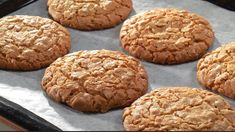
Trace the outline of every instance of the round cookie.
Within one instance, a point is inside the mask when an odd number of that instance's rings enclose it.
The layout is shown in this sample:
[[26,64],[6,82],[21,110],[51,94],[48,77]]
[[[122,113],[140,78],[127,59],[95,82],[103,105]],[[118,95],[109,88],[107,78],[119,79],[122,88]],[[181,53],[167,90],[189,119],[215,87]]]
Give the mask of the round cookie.
[[186,62],[198,59],[199,58],[206,53],[207,49],[213,44],[214,34],[210,25],[207,20],[202,17],[198,15],[184,10],[170,9],[156,9],[144,13],[138,14],[125,21],[121,30],[120,34],[120,38],[122,46],[127,51],[132,55],[138,58],[155,63],[162,64],[174,64]]
[[70,27],[82,30],[93,30],[100,29],[109,28],[113,27],[121,22],[128,17],[128,16],[132,10],[132,0],[48,0],[48,11],[52,18],[62,24]]
[[197,65],[197,77],[199,82],[204,86],[212,90],[222,94],[231,98],[235,99],[235,42],[232,42],[232,43],[224,45],[224,46],[218,48],[210,53],[206,54],[203,58],[200,59]]
[[116,108],[128,106],[134,101],[145,93],[148,85],[148,81],[147,74],[143,67],[138,60],[132,57],[124,55],[123,53],[115,51],[103,50],[94,50],[90,51],[81,51],[70,54],[67,55],[58,59],[47,68],[45,72],[44,76],[42,80],[42,87],[51,98],[58,102],[67,104],[69,106],[77,110],[85,112],[105,112],[111,109]]
[[220,96],[210,92],[203,90],[193,88],[179,87],[173,87],[171,88],[164,88],[156,89],[149,93],[143,96],[134,102],[131,106],[124,109],[123,118],[123,123],[125,130],[130,131],[219,131],[235,131],[235,112],[229,104]]
[[0,19],[0,69],[23,70],[34,70],[42,68],[47,66],[52,63],[56,59],[64,55],[69,51],[70,45],[70,36],[68,31],[63,27],[57,23],[49,19],[36,16],[16,15],[18,16],[10,16],[4,17]]

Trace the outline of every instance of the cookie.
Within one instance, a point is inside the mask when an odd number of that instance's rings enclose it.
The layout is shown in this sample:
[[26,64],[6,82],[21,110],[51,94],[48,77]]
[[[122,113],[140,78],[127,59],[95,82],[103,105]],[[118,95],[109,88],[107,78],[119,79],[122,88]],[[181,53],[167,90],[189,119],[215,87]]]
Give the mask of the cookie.
[[207,49],[213,44],[214,34],[210,25],[207,20],[202,17],[198,15],[184,10],[170,9],[156,9],[144,13],[138,14],[125,21],[121,29],[120,36],[121,43],[122,47],[126,50],[132,55],[138,58],[151,62],[161,64],[176,64],[190,61],[195,60],[199,58],[206,53]]
[[51,98],[58,102],[66,104],[76,110],[86,112],[106,112],[111,109],[116,108],[128,106],[135,100],[141,96],[146,92],[148,84],[148,79],[147,74],[143,67],[138,60],[133,58],[134,57],[127,56],[120,52],[115,51],[103,50],[93,50],[89,51],[81,51],[70,54],[58,59],[47,68],[45,72],[44,76],[42,80],[42,87]]
[[16,15],[18,16],[8,16],[0,19],[0,69],[23,70],[34,70],[39,69],[45,67],[49,65],[56,59],[64,55],[69,51],[70,45],[70,35],[68,31],[63,27],[57,23],[49,19],[36,16]]
[[232,42],[232,43],[224,45],[224,46],[218,48],[210,53],[206,54],[204,57],[200,59],[197,65],[197,78],[200,83],[204,86],[212,90],[229,97],[235,99],[235,42]]
[[48,0],[48,11],[52,18],[63,25],[82,30],[92,30],[109,28],[113,27],[121,22],[128,17],[132,9],[132,0]]
[[220,131],[235,131],[235,112],[229,104],[220,96],[210,92],[203,90],[193,88],[179,87],[172,87],[170,88],[164,88],[156,89],[149,93],[143,96],[134,102],[131,106],[124,109],[123,118],[123,123],[125,130],[130,131]]

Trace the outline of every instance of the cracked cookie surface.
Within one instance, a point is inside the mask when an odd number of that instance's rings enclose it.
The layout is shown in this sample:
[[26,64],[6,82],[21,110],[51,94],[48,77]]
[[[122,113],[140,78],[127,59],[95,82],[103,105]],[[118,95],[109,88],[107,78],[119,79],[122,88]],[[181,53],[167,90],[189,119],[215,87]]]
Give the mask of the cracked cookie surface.
[[138,58],[155,63],[162,64],[174,64],[186,62],[198,59],[199,58],[206,53],[207,49],[213,44],[214,34],[210,25],[207,20],[202,17],[198,15],[184,10],[170,9],[156,9],[136,15],[125,21],[121,30],[120,34],[120,38],[122,45],[122,47],[126,50],[132,55]]
[[94,50],[90,51],[81,51],[70,54],[67,55],[58,59],[47,68],[45,72],[44,76],[42,80],[42,87],[51,98],[58,102],[66,104],[71,107],[77,110],[85,112],[105,112],[113,108],[117,108],[121,107],[128,106],[134,101],[145,93],[147,89],[148,83],[148,79],[147,74],[143,67],[138,60],[130,56],[127,56],[122,53],[117,51],[101,50]]
[[63,27],[57,23],[49,19],[36,16],[29,16],[20,15],[16,16],[8,16],[0,19],[0,69],[23,70],[34,70],[42,68],[47,66],[52,63],[56,59],[64,55],[69,51],[70,45],[70,36],[68,31]]
[[93,30],[100,29],[109,28],[113,27],[118,24],[122,21],[127,18],[130,13],[132,9],[132,0],[48,0],[48,10],[49,14],[53,17],[53,19],[64,25],[78,29],[83,30]]
[[199,61],[197,65],[197,78],[200,83],[206,87],[231,98],[235,99],[235,42],[231,42],[233,43],[226,44],[207,54],[202,58]]
[[156,89],[149,93],[143,96],[137,100],[129,107],[125,108],[123,115],[123,123],[125,130],[130,131],[200,131],[204,130],[215,131],[224,131],[228,130],[233,131],[235,130],[235,112],[227,102],[220,96],[208,91],[193,88],[179,87],[171,87],[169,88],[162,88]]

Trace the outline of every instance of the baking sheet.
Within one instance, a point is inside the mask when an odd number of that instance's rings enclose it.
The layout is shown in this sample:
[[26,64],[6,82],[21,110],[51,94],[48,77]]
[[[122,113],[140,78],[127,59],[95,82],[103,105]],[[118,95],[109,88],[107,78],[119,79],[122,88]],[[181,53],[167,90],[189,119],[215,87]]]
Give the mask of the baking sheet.
[[[75,111],[66,106],[58,104],[53,101],[46,96],[41,89],[40,85],[41,79],[43,76],[45,69],[28,72],[20,72],[0,70],[0,96],[5,97],[5,98],[18,104],[64,130],[123,130],[122,121],[122,109],[112,111],[102,114],[87,114]],[[199,14],[207,19],[212,25],[216,36],[214,44],[210,49],[211,50],[216,48],[222,44],[233,41],[235,41],[235,12],[233,12],[223,9],[205,1],[197,0],[133,0],[134,8],[130,16],[131,16],[144,11],[156,8],[171,7],[188,10]],[[149,90],[160,87],[173,86],[179,86],[200,87],[196,78],[196,67],[197,61],[178,65],[172,65],[168,66],[158,65],[142,61],[149,75]],[[68,28],[71,34],[72,44],[71,52],[82,50],[105,49],[123,51],[120,46],[119,37],[119,33],[122,23],[114,28],[97,31],[80,31]],[[46,0],[40,0],[9,15],[36,15],[44,17],[49,17],[47,11]],[[235,107],[235,101],[225,97],[226,100],[230,102],[234,109]]]

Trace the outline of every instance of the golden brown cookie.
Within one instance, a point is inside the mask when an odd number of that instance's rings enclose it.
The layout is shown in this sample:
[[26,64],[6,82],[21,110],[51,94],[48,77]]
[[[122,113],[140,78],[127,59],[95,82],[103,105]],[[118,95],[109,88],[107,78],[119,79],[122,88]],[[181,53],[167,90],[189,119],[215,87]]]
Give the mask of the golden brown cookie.
[[125,130],[130,131],[206,131],[235,131],[235,112],[227,102],[220,96],[208,91],[193,88],[179,87],[173,87],[171,88],[164,88],[156,89],[149,93],[143,96],[137,100],[129,107],[124,109],[123,118],[123,123]]
[[85,112],[105,112],[113,108],[128,106],[134,101],[145,93],[148,85],[148,81],[147,74],[143,67],[138,60],[133,58],[134,57],[127,56],[120,52],[115,51],[103,50],[94,50],[90,51],[81,51],[70,54],[58,59],[47,68],[44,76],[42,80],[42,87],[51,98],[58,102],[67,104],[69,106],[77,110]]
[[0,69],[25,70],[33,70],[42,68],[47,66],[52,63],[56,59],[64,55],[69,51],[70,45],[70,36],[68,31],[63,27],[57,23],[49,19],[36,16],[17,15],[19,16],[8,16],[0,19]]
[[198,15],[184,10],[170,9],[156,9],[144,13],[138,14],[127,20],[124,23],[120,33],[120,38],[123,48],[127,50],[130,54],[138,58],[155,63],[162,64],[174,64],[186,62],[198,59],[199,58],[206,53],[207,49],[213,44],[214,34],[210,25],[207,20],[202,17]]
[[48,11],[52,18],[62,24],[71,27],[82,30],[92,30],[108,28],[113,27],[118,24],[122,21],[127,18],[130,13],[132,9],[132,0],[48,0]]
[[197,67],[197,77],[200,83],[204,86],[215,91],[231,98],[235,99],[235,42],[232,42],[232,43],[224,45],[224,46],[218,48],[210,53],[206,54],[204,57],[199,60]]

